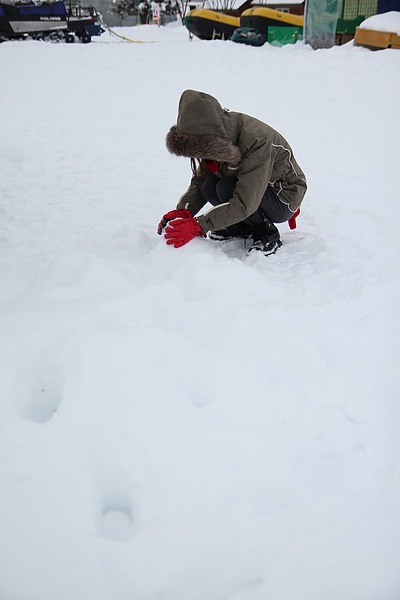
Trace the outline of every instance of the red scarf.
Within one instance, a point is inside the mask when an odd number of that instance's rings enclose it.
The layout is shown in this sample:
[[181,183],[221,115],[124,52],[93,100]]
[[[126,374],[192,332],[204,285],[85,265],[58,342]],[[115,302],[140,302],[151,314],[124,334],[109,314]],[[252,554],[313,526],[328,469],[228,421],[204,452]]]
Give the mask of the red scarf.
[[218,173],[220,168],[220,166],[218,162],[214,161],[205,160],[205,164],[206,168],[215,173]]

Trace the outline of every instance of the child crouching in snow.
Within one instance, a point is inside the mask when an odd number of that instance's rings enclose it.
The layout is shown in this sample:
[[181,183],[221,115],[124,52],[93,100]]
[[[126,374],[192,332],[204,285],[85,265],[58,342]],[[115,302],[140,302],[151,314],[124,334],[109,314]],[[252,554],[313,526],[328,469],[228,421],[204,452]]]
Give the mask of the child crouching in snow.
[[[203,92],[185,90],[180,99],[177,124],[171,128],[166,137],[167,148],[173,155],[191,157],[193,175],[189,188],[180,199],[176,209],[165,214],[158,226],[158,234],[164,234],[168,244],[181,247],[195,237],[208,235],[212,240],[251,239],[251,244],[248,252],[258,251],[267,256],[275,252],[281,245],[279,231],[274,224],[288,221],[291,228],[295,228],[295,220],[307,188],[306,178],[296,161],[286,140],[276,131],[266,124],[248,115],[223,109],[215,98]],[[194,218],[207,202],[214,206],[212,210]]]

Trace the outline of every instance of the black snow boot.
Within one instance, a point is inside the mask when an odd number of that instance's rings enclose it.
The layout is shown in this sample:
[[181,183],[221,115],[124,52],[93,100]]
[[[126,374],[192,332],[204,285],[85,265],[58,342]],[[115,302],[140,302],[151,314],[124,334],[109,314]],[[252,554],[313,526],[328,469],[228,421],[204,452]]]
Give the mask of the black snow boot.
[[248,251],[249,254],[254,251],[258,251],[267,256],[275,253],[282,244],[278,228],[265,216],[263,218],[263,223],[255,228],[252,236],[253,242]]
[[255,230],[250,226],[244,223],[238,223],[225,228],[220,230],[212,231],[208,234],[210,239],[216,241],[228,241],[239,238],[240,239],[248,239],[252,237]]

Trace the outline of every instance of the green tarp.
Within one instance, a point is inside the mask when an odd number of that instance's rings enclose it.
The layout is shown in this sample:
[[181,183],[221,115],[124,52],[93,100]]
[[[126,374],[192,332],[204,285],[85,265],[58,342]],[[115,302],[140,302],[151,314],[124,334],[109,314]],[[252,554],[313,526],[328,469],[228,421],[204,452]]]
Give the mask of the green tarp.
[[339,12],[340,0],[306,0],[305,15],[305,41],[311,45],[314,49],[323,48],[329,48],[334,46]]

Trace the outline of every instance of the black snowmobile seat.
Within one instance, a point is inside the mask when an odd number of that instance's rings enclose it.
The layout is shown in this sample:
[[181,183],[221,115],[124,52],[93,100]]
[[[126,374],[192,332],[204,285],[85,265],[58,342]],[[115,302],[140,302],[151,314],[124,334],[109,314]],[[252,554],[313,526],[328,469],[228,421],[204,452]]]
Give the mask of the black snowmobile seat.
[[0,6],[3,11],[5,15],[19,15],[19,11],[18,7],[13,5],[2,3],[1,2]]

